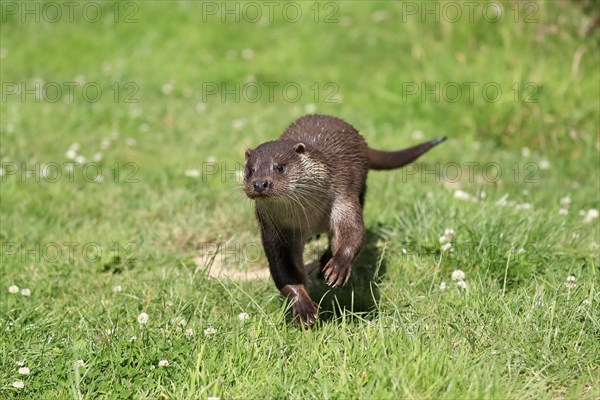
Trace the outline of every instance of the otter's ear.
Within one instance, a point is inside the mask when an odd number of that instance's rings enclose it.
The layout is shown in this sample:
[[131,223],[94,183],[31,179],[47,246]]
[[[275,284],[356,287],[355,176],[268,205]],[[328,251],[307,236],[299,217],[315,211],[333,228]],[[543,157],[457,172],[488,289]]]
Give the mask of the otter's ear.
[[305,145],[302,143],[298,143],[294,146],[294,150],[299,154],[301,154],[305,153]]
[[246,149],[245,152],[245,159],[248,160],[248,158],[249,158],[252,151],[251,149]]

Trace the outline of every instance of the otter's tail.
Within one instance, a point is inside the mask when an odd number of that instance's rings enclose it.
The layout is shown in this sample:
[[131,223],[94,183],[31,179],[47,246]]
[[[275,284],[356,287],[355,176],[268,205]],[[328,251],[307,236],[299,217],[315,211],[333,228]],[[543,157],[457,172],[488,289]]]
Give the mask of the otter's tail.
[[446,139],[446,137],[442,137],[405,149],[391,152],[374,150],[370,148],[368,150],[369,168],[376,170],[385,170],[399,168],[413,161],[433,147]]

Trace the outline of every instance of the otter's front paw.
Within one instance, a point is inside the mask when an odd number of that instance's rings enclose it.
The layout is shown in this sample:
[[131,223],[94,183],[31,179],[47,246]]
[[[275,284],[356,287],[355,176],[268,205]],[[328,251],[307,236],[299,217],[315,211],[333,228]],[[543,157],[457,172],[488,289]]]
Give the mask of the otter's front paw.
[[324,267],[322,272],[326,283],[330,286],[334,288],[345,285],[350,277],[351,271],[351,264],[347,262],[342,263],[337,260],[335,256],[330,259]]
[[318,317],[318,305],[309,298],[301,298],[293,303],[292,310],[295,323],[304,327],[308,327],[313,325],[316,321]]

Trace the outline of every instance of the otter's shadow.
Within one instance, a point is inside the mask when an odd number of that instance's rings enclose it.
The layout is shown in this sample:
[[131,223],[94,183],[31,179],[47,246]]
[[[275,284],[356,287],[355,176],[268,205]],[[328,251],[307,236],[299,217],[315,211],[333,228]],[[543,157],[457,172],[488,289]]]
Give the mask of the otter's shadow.
[[319,318],[325,320],[341,315],[344,310],[348,310],[354,313],[363,314],[367,318],[374,317],[380,297],[379,285],[387,269],[385,261],[381,257],[381,251],[377,247],[379,236],[371,230],[367,229],[365,242],[361,252],[353,262],[351,276],[348,282],[344,287],[333,289],[325,283],[320,271],[319,258],[326,246],[327,239],[321,239],[311,246],[310,252],[312,257],[306,259],[317,259],[305,265],[308,278],[308,287],[311,298],[315,301],[320,303]]

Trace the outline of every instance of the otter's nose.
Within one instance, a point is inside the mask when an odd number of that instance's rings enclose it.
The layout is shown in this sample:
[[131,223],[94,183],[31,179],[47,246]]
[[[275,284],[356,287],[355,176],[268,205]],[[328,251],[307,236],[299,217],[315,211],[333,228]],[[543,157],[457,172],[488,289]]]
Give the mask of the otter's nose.
[[262,192],[269,187],[270,182],[267,180],[257,180],[253,182],[253,187],[256,192],[260,193]]

